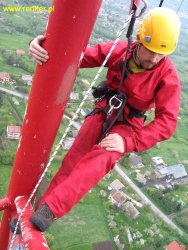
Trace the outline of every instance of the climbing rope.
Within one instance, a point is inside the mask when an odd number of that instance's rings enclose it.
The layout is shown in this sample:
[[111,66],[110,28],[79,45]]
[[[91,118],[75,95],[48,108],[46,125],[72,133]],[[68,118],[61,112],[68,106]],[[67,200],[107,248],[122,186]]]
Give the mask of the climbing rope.
[[131,14],[130,14],[125,22],[125,23],[122,28],[119,32],[117,37],[109,52],[100,68],[99,69],[91,84],[78,108],[75,113],[69,124],[62,137],[60,141],[52,155],[45,169],[37,183],[34,188],[27,202],[21,212],[18,218],[15,228],[11,241],[10,245],[9,250],[11,250],[16,236],[16,232],[18,228],[21,218],[29,204],[34,196],[36,192],[46,173],[51,165],[52,162],[54,158],[62,144],[70,129],[77,117],[90,93],[92,89],[100,75],[105,66],[115,47],[120,39],[120,38],[129,22],[131,18]]
[[179,12],[182,5],[184,1],[185,0],[182,0],[180,3],[178,8],[176,12],[178,15],[178,11]]

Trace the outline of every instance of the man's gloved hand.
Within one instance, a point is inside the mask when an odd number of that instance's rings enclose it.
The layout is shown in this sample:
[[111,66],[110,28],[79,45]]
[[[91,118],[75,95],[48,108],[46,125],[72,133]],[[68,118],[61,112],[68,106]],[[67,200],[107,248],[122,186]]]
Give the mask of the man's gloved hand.
[[98,144],[103,148],[104,148],[108,151],[115,151],[120,153],[124,153],[124,143],[123,139],[119,134],[115,133],[113,134],[109,134]]
[[31,41],[29,47],[29,53],[32,57],[38,64],[42,65],[42,63],[47,61],[49,59],[48,52],[41,47],[41,43],[45,40],[45,37],[42,35],[40,35],[38,36]]

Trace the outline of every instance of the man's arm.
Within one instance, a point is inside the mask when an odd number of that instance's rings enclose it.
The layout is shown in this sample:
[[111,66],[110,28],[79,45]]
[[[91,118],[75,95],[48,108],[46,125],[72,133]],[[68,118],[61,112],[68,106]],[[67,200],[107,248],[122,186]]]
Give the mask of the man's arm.
[[31,41],[29,45],[29,53],[36,62],[41,65],[49,59],[48,52],[44,49],[42,48],[41,44],[45,39],[46,38],[42,35],[40,35],[38,36]]
[[[84,56],[81,63],[80,67],[83,68],[88,68],[97,67],[101,66],[109,52],[113,44],[113,42],[107,42],[109,43],[104,43],[98,44],[93,47],[88,46],[85,51],[84,54]],[[108,60],[107,64],[104,66],[108,67],[110,63],[110,60]]]
[[130,137],[124,138],[125,152],[133,152],[131,151],[141,152],[146,150],[156,145],[157,142],[160,142],[168,139],[172,136],[176,129],[179,110],[180,104],[180,86],[179,82],[178,77],[175,71],[170,73],[169,73],[161,83],[159,90],[157,92],[155,100],[155,119],[151,122],[145,126],[144,126],[142,130],[134,131]]
[[[93,47],[87,47],[84,53],[84,56],[81,63],[80,67],[83,68],[89,68],[101,66],[107,55],[110,50],[110,49],[113,44],[112,42],[108,42],[110,43],[106,43],[98,44]],[[43,35],[39,35],[41,36],[38,36],[31,41],[29,47],[29,52],[32,57],[38,64],[42,65],[42,63],[46,62],[49,58],[48,52],[44,49],[43,49],[41,45],[45,38]],[[106,67],[108,64],[107,62],[107,64]]]

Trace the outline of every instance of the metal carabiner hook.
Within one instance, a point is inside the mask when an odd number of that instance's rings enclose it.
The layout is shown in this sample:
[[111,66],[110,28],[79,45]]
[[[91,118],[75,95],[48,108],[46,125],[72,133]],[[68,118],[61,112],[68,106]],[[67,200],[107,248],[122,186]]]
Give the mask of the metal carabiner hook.
[[[120,108],[122,104],[122,100],[117,97],[117,95],[115,95],[111,97],[109,101],[109,107],[110,107],[108,111],[107,115],[110,115],[113,110],[115,109],[119,109]],[[114,105],[113,102],[113,101],[115,101]]]
[[[122,104],[122,100],[120,99],[115,95],[111,97],[109,101],[109,104],[111,108],[113,106],[113,108],[116,109],[120,108]],[[114,106],[112,103],[112,102],[114,100],[118,102],[117,106],[115,102]]]
[[145,11],[146,10],[148,5],[146,0],[141,0],[144,4],[143,8],[141,9],[139,14],[135,16],[137,17],[135,18],[139,18],[141,15],[142,17],[142,15]]

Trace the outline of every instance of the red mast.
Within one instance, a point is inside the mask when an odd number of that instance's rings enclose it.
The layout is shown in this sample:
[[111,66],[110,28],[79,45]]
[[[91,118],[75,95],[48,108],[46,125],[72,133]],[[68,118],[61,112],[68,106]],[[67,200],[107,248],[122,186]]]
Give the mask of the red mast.
[[21,135],[15,158],[14,164],[7,195],[4,199],[0,201],[1,207],[4,211],[0,227],[0,250],[7,250],[8,248],[10,233],[8,224],[12,216],[16,214],[16,210],[14,201],[17,196],[30,196],[34,187],[45,167],[47,163],[52,146],[56,135],[75,79],[77,74],[81,57],[86,47],[98,13],[102,0],[79,0],[75,1],[65,0],[53,0],[54,12],[50,13],[46,34],[46,39],[43,46],[49,53],[50,60],[41,66],[37,65],[26,111],[25,117],[23,123]]

